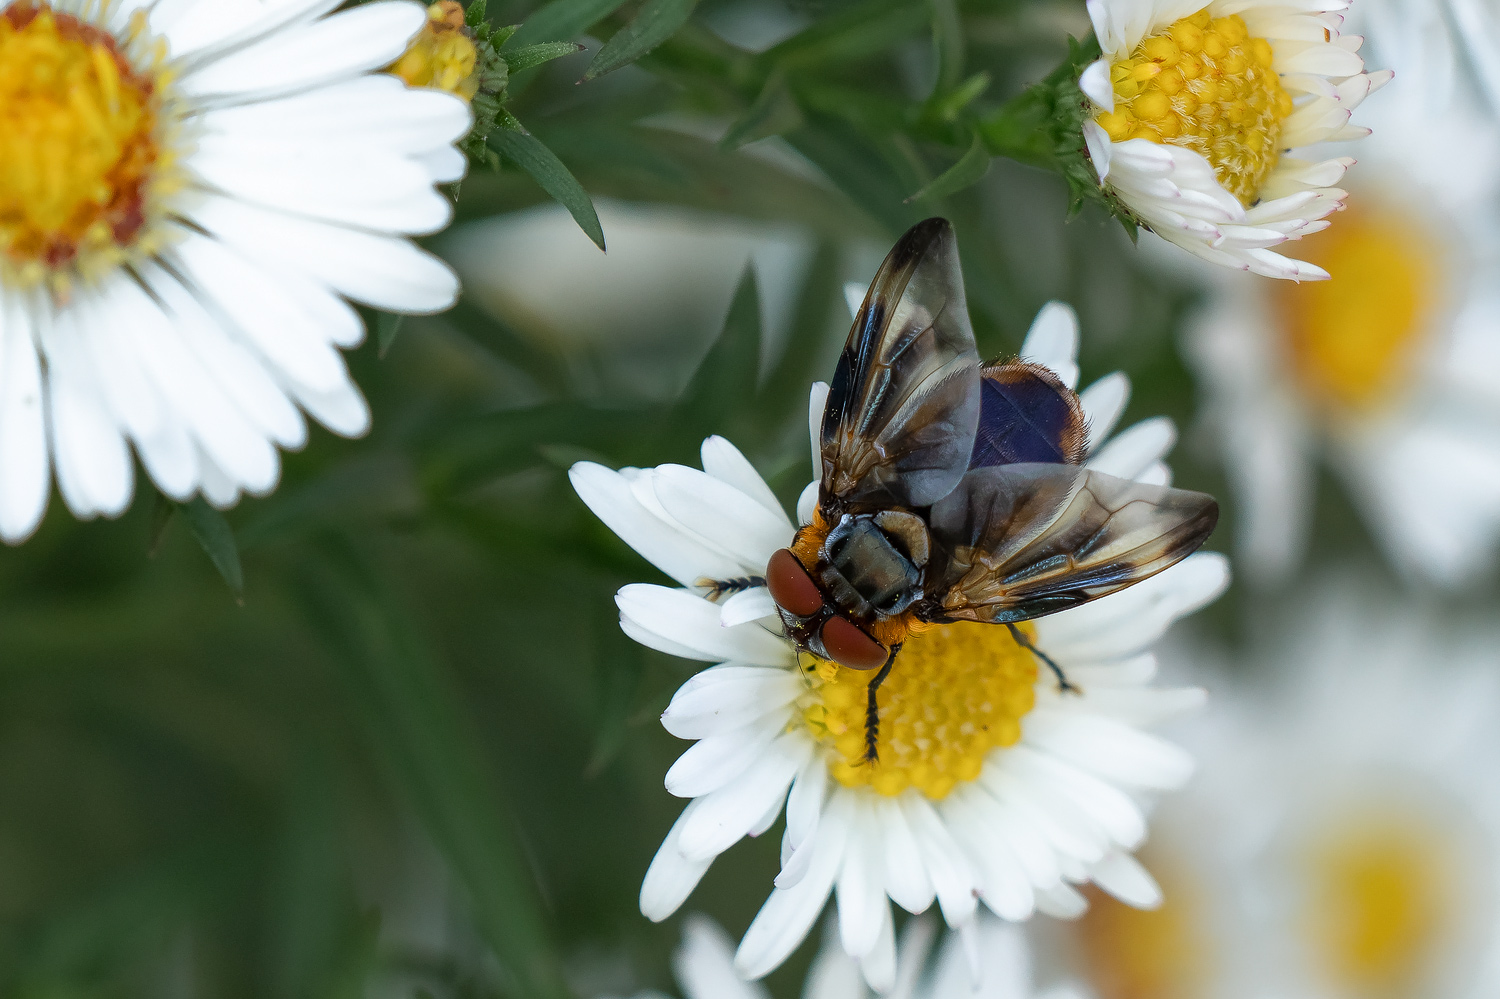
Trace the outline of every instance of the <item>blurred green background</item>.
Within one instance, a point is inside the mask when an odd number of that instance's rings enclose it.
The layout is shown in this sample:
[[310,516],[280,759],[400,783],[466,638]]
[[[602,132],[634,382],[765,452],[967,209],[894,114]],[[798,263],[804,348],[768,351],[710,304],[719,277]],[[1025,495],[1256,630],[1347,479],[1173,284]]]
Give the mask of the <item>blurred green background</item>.
[[[662,790],[661,777],[681,747],[655,719],[693,665],[638,648],[618,631],[612,593],[628,580],[659,579],[572,496],[564,470],[580,457],[615,465],[694,462],[702,437],[721,433],[740,445],[790,505],[807,479],[806,396],[810,381],[828,377],[849,323],[841,285],[868,278],[886,248],[907,225],[936,213],[954,220],[982,353],[1014,354],[1037,309],[1054,298],[1081,313],[1083,382],[1123,368],[1136,385],[1127,420],[1163,413],[1190,429],[1195,399],[1173,337],[1193,290],[1151,269],[1119,226],[1091,207],[1068,223],[1065,185],[1051,174],[997,160],[981,183],[945,200],[907,200],[959,157],[953,124],[1018,94],[1064,57],[1067,32],[1086,33],[1082,5],[1003,0],[702,0],[686,28],[640,63],[579,86],[587,52],[512,80],[512,110],[564,161],[599,205],[610,253],[601,254],[524,172],[476,169],[462,185],[454,228],[430,242],[466,276],[466,298],[448,315],[406,322],[385,358],[371,339],[349,361],[375,412],[375,432],[356,442],[315,431],[272,497],[244,502],[228,516],[243,564],[243,594],[227,586],[181,515],[169,516],[148,489],[118,522],[75,523],[56,502],[39,536],[0,558],[0,995],[32,997],[585,996],[669,984],[676,923],[652,926],[635,909],[641,875],[681,805]],[[777,867],[778,828],[716,865],[688,905],[740,932],[759,906]],[[773,76],[788,87],[777,136],[733,148],[715,141],[749,110]],[[1333,489],[1316,534],[1333,551],[1368,547]],[[1223,494],[1223,481],[1191,445],[1174,455],[1178,483]],[[1226,634],[1252,611],[1234,592],[1204,618]],[[797,995],[812,944],[770,980],[778,994]],[[988,80],[975,103],[946,117],[945,101],[981,72]],[[527,3],[491,5],[494,24],[522,22],[533,10]],[[585,38],[591,52],[633,12],[628,4]]]

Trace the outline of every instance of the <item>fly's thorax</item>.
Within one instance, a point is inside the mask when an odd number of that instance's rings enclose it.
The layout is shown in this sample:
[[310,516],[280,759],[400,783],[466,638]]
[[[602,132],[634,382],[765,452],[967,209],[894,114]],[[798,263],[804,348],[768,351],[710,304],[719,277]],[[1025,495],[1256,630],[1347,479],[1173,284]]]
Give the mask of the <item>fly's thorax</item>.
[[925,525],[919,517],[903,511],[888,510],[870,514],[844,514],[823,542],[816,576],[825,593],[840,610],[857,619],[884,619],[902,614],[923,596],[923,571],[928,559],[930,540]]

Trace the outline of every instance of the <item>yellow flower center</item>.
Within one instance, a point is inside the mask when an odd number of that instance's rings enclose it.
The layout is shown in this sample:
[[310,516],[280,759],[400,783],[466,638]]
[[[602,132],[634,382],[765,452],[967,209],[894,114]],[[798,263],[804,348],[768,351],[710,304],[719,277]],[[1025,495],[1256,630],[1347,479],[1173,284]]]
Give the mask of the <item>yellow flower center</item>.
[[56,291],[65,288],[73,272],[87,276],[119,264],[133,254],[152,251],[153,220],[159,198],[181,184],[164,137],[168,131],[162,91],[172,82],[163,67],[165,47],[149,45],[142,12],[133,17],[130,30],[121,40],[71,14],[23,0],[0,12],[0,281],[27,286],[50,280]]
[[1368,409],[1396,393],[1431,324],[1442,295],[1441,243],[1421,224],[1401,214],[1365,206],[1341,217],[1340,224],[1305,240],[1299,255],[1331,272],[1334,281],[1279,286],[1274,290],[1289,362],[1307,396],[1328,408]]
[[1115,142],[1138,138],[1184,146],[1201,154],[1211,163],[1221,184],[1248,206],[1254,203],[1279,158],[1283,123],[1294,105],[1272,68],[1273,50],[1266,38],[1253,37],[1238,14],[1212,19],[1206,10],[1182,19],[1144,40],[1130,57],[1112,65],[1111,74],[1116,100],[1115,111],[1098,115],[1098,122]]
[[813,687],[804,702],[803,719],[818,740],[832,749],[831,775],[847,787],[869,786],[882,795],[895,796],[912,786],[934,801],[945,797],[957,783],[978,778],[985,756],[994,748],[1015,744],[1021,737],[1021,719],[1034,707],[1037,664],[1032,654],[1017,644],[1005,628],[968,622],[935,627],[907,639],[890,674],[877,691],[879,709],[879,761],[871,764],[864,761],[867,688],[876,673],[855,671],[819,660],[803,666]]
[[441,0],[428,8],[428,19],[422,30],[399,60],[387,70],[400,77],[411,86],[437,88],[454,94],[468,101],[474,97],[479,88],[478,57],[477,48],[466,27],[463,7],[455,0]]
[[1154,861],[1149,864],[1162,887],[1166,902],[1156,910],[1138,910],[1094,889],[1089,889],[1090,908],[1076,923],[1076,933],[1093,986],[1102,999],[1198,999],[1206,993],[1215,948],[1201,918],[1208,905],[1191,880],[1172,873],[1172,868]]
[[1439,945],[1452,935],[1463,875],[1446,849],[1450,837],[1418,820],[1385,810],[1347,818],[1312,846],[1306,858],[1307,907],[1303,915],[1305,934],[1324,973],[1357,994],[1388,994],[1410,990],[1431,970]]

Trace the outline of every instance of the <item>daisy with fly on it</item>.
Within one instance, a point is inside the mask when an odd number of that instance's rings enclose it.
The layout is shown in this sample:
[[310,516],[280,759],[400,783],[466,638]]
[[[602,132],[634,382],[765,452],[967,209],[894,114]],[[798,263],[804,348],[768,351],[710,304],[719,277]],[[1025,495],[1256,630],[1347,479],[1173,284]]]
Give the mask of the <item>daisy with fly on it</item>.
[[453,208],[435,186],[462,178],[467,161],[453,146],[471,127],[468,105],[448,93],[412,89],[378,70],[396,60],[428,20],[423,6],[403,0],[380,0],[342,11],[338,0],[13,0],[0,4],[0,537],[16,543],[32,533],[44,513],[54,476],[68,508],[79,518],[120,515],[134,495],[134,455],[161,492],[179,501],[200,494],[219,507],[273,489],[280,475],[278,448],[300,448],[308,439],[304,413],[341,436],[363,435],[371,416],[340,355],[364,339],[365,326],[350,301],[397,313],[431,313],[452,305],[459,287],[451,270],[408,238],[445,227]]
[[[1180,786],[1192,769],[1190,757],[1142,729],[1202,703],[1202,691],[1154,689],[1155,660],[1148,649],[1175,619],[1214,599],[1227,583],[1227,564],[1216,554],[1196,554],[1121,591],[1009,629],[968,619],[922,627],[909,634],[872,700],[873,670],[798,652],[762,576],[799,533],[761,477],[728,441],[711,437],[703,446],[703,468],[610,469],[581,462],[570,473],[579,496],[617,534],[680,585],[630,584],[617,595],[625,633],[651,648],[715,665],[685,683],[662,717],[670,733],[697,741],[667,773],[667,790],[690,801],[646,873],[641,911],[659,921],[680,907],[716,857],[746,835],[759,835],[785,814],[781,869],[773,893],[738,947],[736,967],[757,979],[779,965],[804,939],[831,893],[837,897],[839,940],[873,988],[888,989],[897,975],[891,902],[917,914],[937,903],[947,924],[972,938],[980,905],[1014,921],[1038,911],[1075,917],[1086,905],[1076,886],[1091,882],[1135,905],[1158,903],[1156,884],[1129,855],[1147,833],[1141,795]],[[1075,484],[1057,496],[1034,490],[1035,505],[1086,503],[1083,486],[1135,500],[1120,507],[1150,517],[1177,500],[1162,459],[1176,437],[1168,420],[1145,420],[1103,444],[1124,408],[1129,381],[1116,373],[1075,396],[1077,325],[1070,309],[1046,308],[1023,347],[1020,363],[1037,400],[1067,402],[1090,432],[1067,457],[984,472],[982,477]],[[798,506],[803,525],[817,521],[829,486],[825,416],[831,391],[819,384],[811,397],[815,479]],[[922,309],[904,296],[892,313],[925,344],[932,327],[968,322],[960,283]],[[1123,545],[1132,554],[1156,543],[1148,529]],[[1064,693],[1037,649],[1078,689]],[[825,640],[829,656],[847,656],[851,640]],[[932,243],[917,270],[951,252]],[[971,430],[961,460],[981,452]],[[870,701],[878,700],[878,729],[872,742]],[[985,440],[1004,453],[1018,438]],[[875,285],[888,280],[897,247]],[[721,583],[741,580],[732,594]]]
[[1117,210],[1169,242],[1213,263],[1269,277],[1299,281],[1327,279],[1324,268],[1285,255],[1285,243],[1328,227],[1327,216],[1343,207],[1347,194],[1339,186],[1352,158],[1302,158],[1297,149],[1363,137],[1368,130],[1350,123],[1353,110],[1393,75],[1388,72],[1365,73],[1358,36],[1340,34],[1343,12],[1352,0],[1212,0],[1088,0],[1088,9],[1103,56],[1080,73],[1079,86],[1092,106],[1082,129],[1093,169]]

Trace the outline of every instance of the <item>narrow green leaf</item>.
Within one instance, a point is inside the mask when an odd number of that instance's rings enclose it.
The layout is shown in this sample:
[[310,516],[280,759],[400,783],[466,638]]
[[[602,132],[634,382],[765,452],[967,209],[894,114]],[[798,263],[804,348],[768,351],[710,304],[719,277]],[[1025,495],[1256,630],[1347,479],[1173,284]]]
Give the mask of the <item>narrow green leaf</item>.
[[484,23],[487,17],[487,0],[470,0],[465,15],[465,21],[468,27],[475,28]]
[[400,332],[405,317],[399,314],[385,313],[379,313],[376,320],[376,334],[378,349],[378,356],[384,359]]
[[165,540],[167,532],[177,508],[176,504],[158,491],[152,511],[148,536],[147,555],[151,558],[155,558]]
[[697,0],[647,0],[633,19],[604,45],[586,71],[584,80],[593,79],[636,61],[667,40],[685,24],[695,8]]
[[962,23],[954,0],[930,0],[933,16],[933,38],[938,57],[939,72],[935,90],[940,93],[950,90],[956,86],[962,78],[966,51],[966,46]]
[[733,123],[719,143],[720,148],[732,150],[759,139],[791,131],[802,126],[805,120],[781,73],[772,75],[756,99],[741,117]]
[[501,128],[490,135],[488,142],[496,152],[520,166],[551,196],[566,207],[577,223],[601,250],[606,250],[605,239],[596,211],[588,194],[558,157],[539,140],[528,133]]
[[738,412],[753,394],[758,381],[760,358],[761,323],[758,288],[754,267],[747,265],[733,298],[722,332],[701,363],[679,401],[678,407],[687,422],[702,421],[710,426],[721,425],[724,415]]
[[409,801],[467,895],[482,934],[503,967],[517,979],[517,994],[538,999],[567,999],[570,995],[543,919],[539,893],[514,831],[514,822],[496,791],[503,784],[450,677],[391,594],[385,593],[345,540],[330,541],[317,561],[309,560],[302,578],[302,605],[310,625],[325,639],[364,721],[370,745],[397,790]]
[[980,137],[976,135],[969,150],[954,165],[915,194],[906,199],[907,203],[925,199],[941,199],[958,192],[980,181],[989,170],[992,158]]
[[559,41],[538,43],[522,47],[506,53],[504,57],[510,73],[515,74],[558,58],[580,52],[584,47],[576,43]]
[[506,44],[505,49],[541,42],[573,40],[625,4],[625,0],[554,0],[532,14]]
[[238,549],[232,530],[224,517],[201,497],[196,497],[187,503],[178,506],[192,533],[236,596],[242,596],[244,588],[244,577]]

